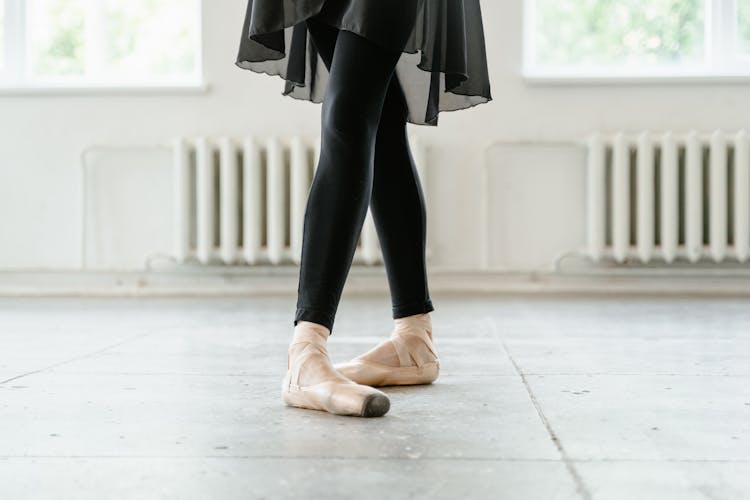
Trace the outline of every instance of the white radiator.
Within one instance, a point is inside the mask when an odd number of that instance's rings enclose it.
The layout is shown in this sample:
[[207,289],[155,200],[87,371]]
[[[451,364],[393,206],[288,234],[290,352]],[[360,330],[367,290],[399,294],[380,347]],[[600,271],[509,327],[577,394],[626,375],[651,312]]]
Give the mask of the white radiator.
[[588,142],[587,189],[587,255],[594,260],[611,259],[618,263],[636,260],[645,263],[655,258],[670,263],[680,259],[695,263],[705,258],[715,262],[732,261],[745,262],[750,254],[750,141],[746,132],[726,133],[718,130],[707,135],[692,131],[685,134],[644,132],[634,135],[619,133],[609,136],[594,134]]
[[[260,141],[252,137],[238,139],[227,137],[198,137],[193,139],[179,138],[174,141],[174,257],[180,262],[197,262],[202,264],[271,265],[300,263],[304,216],[308,192],[317,166],[320,145],[295,136],[286,139],[270,138]],[[383,261],[371,213],[369,208],[354,257],[354,264],[375,264]],[[417,138],[411,138],[412,152],[423,185],[425,149]]]

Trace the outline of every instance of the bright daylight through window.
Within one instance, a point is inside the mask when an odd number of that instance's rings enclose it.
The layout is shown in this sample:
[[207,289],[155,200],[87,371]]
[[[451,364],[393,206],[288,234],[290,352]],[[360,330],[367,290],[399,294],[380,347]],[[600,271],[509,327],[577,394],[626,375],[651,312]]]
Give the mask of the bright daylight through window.
[[5,7],[4,2],[0,1],[0,75],[5,67],[5,11]]
[[120,87],[159,86],[199,86],[201,79],[200,25],[200,0],[0,0],[0,87],[77,87],[116,86]]
[[589,0],[526,0],[524,73],[528,77],[569,79],[646,77],[725,77],[750,76],[750,0]]

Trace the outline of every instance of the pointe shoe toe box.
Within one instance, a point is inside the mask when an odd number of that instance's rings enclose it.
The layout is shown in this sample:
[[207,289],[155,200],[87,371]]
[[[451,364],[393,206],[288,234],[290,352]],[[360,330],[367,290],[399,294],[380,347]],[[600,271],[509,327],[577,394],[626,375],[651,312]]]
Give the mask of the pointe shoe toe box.
[[285,383],[282,389],[282,398],[287,405],[301,408],[321,410],[334,414],[368,417],[378,417],[384,415],[390,408],[389,398],[383,393],[371,387],[354,383],[345,383],[323,382],[318,384],[302,387],[287,383],[289,379],[285,378]]

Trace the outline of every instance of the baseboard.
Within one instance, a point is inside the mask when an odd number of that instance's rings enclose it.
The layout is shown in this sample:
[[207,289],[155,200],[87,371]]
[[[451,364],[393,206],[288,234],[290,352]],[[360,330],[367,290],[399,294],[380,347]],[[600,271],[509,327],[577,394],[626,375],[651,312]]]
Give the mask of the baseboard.
[[[0,297],[25,296],[219,296],[271,294],[296,294],[299,268],[295,266],[261,267],[253,268],[197,267],[191,268],[117,272],[75,271],[0,271]],[[584,294],[659,294],[715,296],[750,296],[750,274],[747,269],[718,271],[714,269],[665,270],[661,269],[612,269],[564,271],[516,272],[489,270],[432,269],[428,271],[430,293]],[[344,291],[346,294],[388,293],[388,284],[383,267],[354,266],[350,271]]]

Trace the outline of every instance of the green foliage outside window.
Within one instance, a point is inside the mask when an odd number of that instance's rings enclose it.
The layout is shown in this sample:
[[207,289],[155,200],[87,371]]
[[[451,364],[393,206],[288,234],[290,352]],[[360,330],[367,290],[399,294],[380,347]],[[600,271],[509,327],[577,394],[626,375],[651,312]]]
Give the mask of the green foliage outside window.
[[0,1],[0,68],[3,68],[4,64],[5,48],[5,35],[4,30],[5,24],[5,20],[4,3]]
[[142,0],[127,2],[108,0],[105,30],[107,34],[107,66],[113,71],[124,75],[143,73],[162,76],[179,75],[190,71],[195,66],[195,31],[191,9],[186,8],[185,0]]
[[[702,62],[705,44],[704,25],[705,0],[576,0],[536,0],[536,50],[538,63],[548,65],[633,65],[642,66]],[[750,0],[738,0],[749,5]]]
[[58,76],[79,75],[84,72],[84,3],[80,0],[35,0],[31,4],[30,14],[37,24],[32,32],[32,52],[34,59],[33,73]]
[[740,51],[745,54],[750,54],[750,0],[737,0],[738,18],[738,39]]
[[29,28],[31,35],[32,72],[35,76],[46,77],[88,76],[121,80],[180,77],[192,74],[197,65],[196,54],[198,31],[195,5],[181,0],[98,0],[94,4],[85,0],[29,0]]

